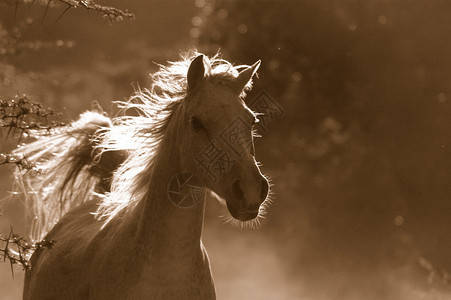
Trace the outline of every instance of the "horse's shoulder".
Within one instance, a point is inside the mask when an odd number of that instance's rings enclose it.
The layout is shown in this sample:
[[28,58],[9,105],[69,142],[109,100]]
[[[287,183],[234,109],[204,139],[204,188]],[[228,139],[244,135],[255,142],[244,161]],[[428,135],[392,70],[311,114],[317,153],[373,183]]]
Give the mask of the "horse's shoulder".
[[81,293],[86,293],[86,290],[89,286],[89,276],[86,261],[86,251],[92,238],[100,227],[99,222],[92,214],[96,209],[96,201],[88,201],[73,209],[63,216],[47,235],[45,238],[48,241],[53,241],[53,247],[44,247],[37,250],[33,253],[31,260],[31,269],[27,271],[26,287],[24,296],[29,297],[31,299],[43,297],[44,298],[72,299]]

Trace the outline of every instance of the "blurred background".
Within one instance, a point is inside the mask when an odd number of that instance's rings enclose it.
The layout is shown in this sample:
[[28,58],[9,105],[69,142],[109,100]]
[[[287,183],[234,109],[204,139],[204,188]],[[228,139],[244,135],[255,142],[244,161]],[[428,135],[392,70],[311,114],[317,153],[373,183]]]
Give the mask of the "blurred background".
[[[151,84],[149,75],[168,60],[177,60],[180,51],[196,48],[210,55],[220,50],[224,58],[237,64],[251,64],[261,58],[262,64],[253,90],[247,97],[252,100],[263,91],[283,109],[283,115],[269,121],[256,144],[258,158],[263,164],[262,170],[272,178],[275,200],[260,230],[240,230],[221,223],[226,210],[214,201],[208,201],[204,233],[204,242],[210,256],[218,299],[299,299],[304,300],[371,299],[451,299],[450,277],[451,263],[451,18],[451,4],[447,1],[344,0],[298,1],[218,1],[208,0],[126,1],[114,0],[97,2],[135,12],[136,20],[111,23],[97,13],[80,8],[71,9],[55,22],[66,7],[51,4],[46,14],[45,5],[20,2],[16,10],[15,1],[2,0],[0,4],[0,98],[7,100],[25,92],[33,100],[61,111],[63,121],[73,120],[96,101],[112,116],[116,111],[111,101],[128,99],[136,86],[147,87]],[[21,299],[24,273],[19,266],[14,268],[14,279],[8,262],[0,265],[0,299]],[[0,234],[8,234],[11,224],[16,232],[23,234],[24,214],[19,202],[4,206],[0,222]],[[0,166],[0,198],[7,197],[11,187],[12,166]],[[3,134],[0,152],[8,152],[18,141]]]

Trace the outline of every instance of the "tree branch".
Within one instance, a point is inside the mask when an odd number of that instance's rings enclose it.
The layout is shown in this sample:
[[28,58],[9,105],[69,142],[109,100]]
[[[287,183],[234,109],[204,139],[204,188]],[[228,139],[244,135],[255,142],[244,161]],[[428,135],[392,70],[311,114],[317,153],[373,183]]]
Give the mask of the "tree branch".
[[22,265],[23,269],[27,269],[31,268],[29,260],[33,252],[39,249],[43,248],[47,248],[51,249],[56,241],[52,240],[48,241],[44,239],[42,241],[30,244],[26,242],[25,238],[15,233],[14,232],[12,227],[7,237],[0,234],[0,241],[3,245],[0,248],[0,260],[3,256],[3,262],[9,261],[13,277],[14,277],[13,269],[13,265],[18,264]]
[[[123,10],[113,7],[101,5],[91,0],[47,0],[43,1],[38,1],[41,5],[46,6],[46,12],[54,3],[58,3],[65,4],[72,8],[82,7],[88,10],[92,10],[97,12],[108,18],[110,22],[120,21],[127,20],[132,21],[135,19],[135,15],[127,10],[128,9]],[[0,4],[4,3],[8,4],[12,4],[16,5],[16,9],[17,11],[18,0],[0,0]],[[36,1],[33,0],[21,0],[21,2],[31,5]]]

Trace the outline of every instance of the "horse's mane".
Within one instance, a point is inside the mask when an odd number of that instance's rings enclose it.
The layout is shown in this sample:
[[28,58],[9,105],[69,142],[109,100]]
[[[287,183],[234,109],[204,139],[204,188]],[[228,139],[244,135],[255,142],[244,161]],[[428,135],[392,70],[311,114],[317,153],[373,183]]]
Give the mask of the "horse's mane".
[[12,153],[18,157],[25,160],[31,169],[25,168],[17,168],[15,175],[15,186],[23,193],[26,211],[29,218],[29,235],[33,241],[41,240],[60,218],[72,208],[88,200],[94,191],[103,192],[109,189],[112,173],[123,160],[122,154],[118,152],[112,152],[100,158],[95,139],[95,134],[112,126],[111,119],[98,112],[84,112],[79,119],[66,126],[49,130],[36,130],[30,133],[37,141],[20,146]]
[[[35,132],[36,141],[18,148],[15,153],[36,164],[39,172],[32,174],[20,170],[16,172],[16,182],[24,193],[32,222],[32,239],[42,239],[59,219],[72,208],[95,197],[101,199],[95,215],[106,223],[120,213],[130,211],[146,195],[153,169],[155,154],[172,116],[187,94],[187,73],[192,60],[200,54],[196,50],[182,55],[179,61],[169,62],[167,66],[160,65],[160,69],[152,75],[152,83],[150,89],[137,89],[129,101],[117,102],[122,111],[120,116],[110,119],[98,113],[90,112],[82,114],[79,120],[55,131],[49,135],[45,132]],[[249,66],[234,66],[217,55],[206,59],[206,76],[213,80],[221,80],[226,82],[235,79],[241,69]]]

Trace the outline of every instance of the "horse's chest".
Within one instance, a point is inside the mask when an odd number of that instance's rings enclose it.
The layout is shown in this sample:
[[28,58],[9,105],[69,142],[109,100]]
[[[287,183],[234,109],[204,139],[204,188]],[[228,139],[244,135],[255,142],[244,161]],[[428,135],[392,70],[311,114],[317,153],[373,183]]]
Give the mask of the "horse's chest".
[[207,261],[196,259],[188,255],[170,261],[164,260],[157,263],[150,263],[143,266],[143,272],[139,281],[132,291],[130,299],[215,299],[214,286],[210,271],[210,267]]

